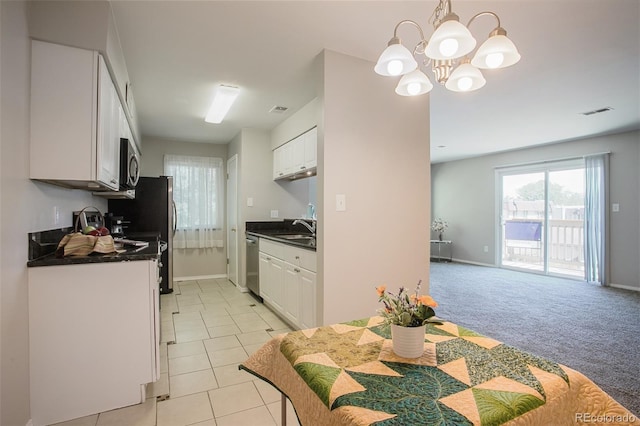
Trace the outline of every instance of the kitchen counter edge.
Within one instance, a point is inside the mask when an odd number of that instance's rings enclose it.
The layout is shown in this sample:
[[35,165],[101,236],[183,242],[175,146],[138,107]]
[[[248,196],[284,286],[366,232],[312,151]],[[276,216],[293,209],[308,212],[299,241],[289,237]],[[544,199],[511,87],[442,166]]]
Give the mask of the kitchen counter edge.
[[291,234],[291,232],[285,232],[287,233],[279,232],[275,232],[263,231],[259,232],[253,231],[246,231],[246,234],[249,235],[255,236],[259,238],[263,238],[295,247],[305,249],[316,252],[316,245],[311,245],[297,242],[281,238],[277,235],[287,234]]

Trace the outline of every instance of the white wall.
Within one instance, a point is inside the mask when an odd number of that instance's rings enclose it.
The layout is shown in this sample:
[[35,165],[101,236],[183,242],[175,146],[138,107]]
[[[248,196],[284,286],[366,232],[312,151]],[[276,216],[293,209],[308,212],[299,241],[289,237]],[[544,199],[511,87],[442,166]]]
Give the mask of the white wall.
[[[323,73],[320,98],[323,109],[319,130],[318,211],[319,295],[321,302],[320,321],[325,324],[373,316],[380,307],[374,287],[386,283],[390,289],[406,286],[412,288],[421,278],[424,283],[423,291],[428,293],[429,273],[430,161],[429,138],[429,96],[408,98],[396,95],[394,91],[396,81],[379,76],[373,72],[374,63],[326,50],[323,54]],[[336,211],[335,194],[345,194],[347,211]]]
[[[447,231],[447,239],[454,240],[453,257],[459,260],[494,265],[497,251],[495,238],[496,210],[495,167],[540,161],[577,157],[595,153],[610,151],[610,183],[609,187],[610,203],[620,203],[620,213],[610,212],[610,284],[640,289],[640,194],[638,190],[640,179],[639,163],[640,153],[640,132],[636,131],[613,135],[597,137],[527,149],[432,165],[433,217],[441,217],[449,222],[450,227]],[[489,246],[489,253],[482,252],[485,245]]]
[[[145,137],[144,149],[142,153],[141,176],[157,176],[164,175],[164,154],[213,157],[222,158],[226,169],[227,145],[204,143],[197,143],[162,139],[150,137]],[[174,249],[174,278],[181,278],[216,275],[223,275],[227,273],[226,255],[226,220],[225,225],[220,234],[220,239],[225,241],[224,247],[200,249]],[[226,192],[223,196],[226,205]]]
[[[28,37],[26,3],[22,1],[2,1],[0,5],[1,14],[0,81],[1,100],[0,131],[0,204],[1,208],[0,223],[0,334],[0,372],[1,378],[0,425],[26,425],[29,419],[29,379],[27,270],[26,265],[28,254],[27,233],[71,226],[72,212],[88,205],[94,205],[104,211],[106,207],[106,200],[92,197],[89,192],[78,190],[69,190],[29,180],[29,141],[30,41]],[[53,213],[54,206],[60,209],[60,222],[56,224]]]

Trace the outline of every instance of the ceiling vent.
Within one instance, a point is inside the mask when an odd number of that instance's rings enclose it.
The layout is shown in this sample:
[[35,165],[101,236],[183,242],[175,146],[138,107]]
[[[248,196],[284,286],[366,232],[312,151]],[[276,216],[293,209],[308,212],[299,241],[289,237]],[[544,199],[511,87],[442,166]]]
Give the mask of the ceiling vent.
[[271,113],[283,113],[287,111],[288,109],[288,107],[274,105],[269,111]]
[[614,109],[610,107],[605,107],[603,108],[602,108],[586,112],[581,113],[581,114],[587,116],[601,113],[612,110]]

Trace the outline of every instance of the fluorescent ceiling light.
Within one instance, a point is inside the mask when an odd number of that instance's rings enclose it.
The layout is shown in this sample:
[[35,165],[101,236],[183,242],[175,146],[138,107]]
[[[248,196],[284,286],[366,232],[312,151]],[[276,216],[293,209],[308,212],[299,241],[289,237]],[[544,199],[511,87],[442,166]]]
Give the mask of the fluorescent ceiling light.
[[239,94],[239,88],[231,86],[221,85],[217,89],[213,101],[205,118],[205,122],[217,124],[221,123]]

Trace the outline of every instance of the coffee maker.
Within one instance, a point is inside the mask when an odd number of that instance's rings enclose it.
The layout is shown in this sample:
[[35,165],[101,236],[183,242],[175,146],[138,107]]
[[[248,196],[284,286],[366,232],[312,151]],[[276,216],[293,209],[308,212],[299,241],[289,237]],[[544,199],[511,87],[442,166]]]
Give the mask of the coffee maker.
[[105,226],[109,230],[111,235],[115,237],[124,237],[124,228],[126,228],[126,223],[129,223],[124,220],[123,216],[116,216],[111,213],[106,213],[105,218]]

